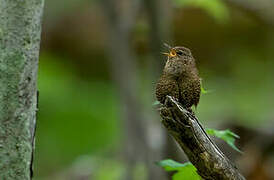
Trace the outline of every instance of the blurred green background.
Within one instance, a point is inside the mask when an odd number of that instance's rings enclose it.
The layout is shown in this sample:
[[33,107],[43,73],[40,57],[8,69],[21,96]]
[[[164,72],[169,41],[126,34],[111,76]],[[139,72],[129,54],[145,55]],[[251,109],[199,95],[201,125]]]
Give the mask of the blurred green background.
[[187,161],[160,123],[160,119],[153,104],[155,100],[154,88],[165,62],[160,53],[166,50],[162,44],[166,42],[173,46],[180,45],[190,48],[197,62],[204,88],[210,92],[202,96],[196,112],[202,123],[207,127],[222,129],[229,128],[241,136],[236,145],[245,153],[240,155],[224,144],[220,144],[221,148],[237,165],[247,179],[274,179],[273,169],[274,165],[274,69],[274,1],[230,0],[147,0],[143,1],[103,0],[98,1],[74,0],[47,0],[45,4],[38,81],[40,95],[37,125],[34,179],[91,179],[100,180],[141,179],[171,179],[162,169],[153,163],[169,157],[181,162]]

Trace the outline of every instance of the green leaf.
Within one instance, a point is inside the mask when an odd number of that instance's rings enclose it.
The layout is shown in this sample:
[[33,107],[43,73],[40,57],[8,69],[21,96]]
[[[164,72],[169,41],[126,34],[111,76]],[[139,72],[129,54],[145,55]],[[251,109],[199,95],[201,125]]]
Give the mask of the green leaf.
[[201,179],[197,172],[195,172],[197,171],[192,169],[194,168],[191,168],[193,167],[196,168],[193,165],[192,166],[192,167],[190,167],[185,167],[185,169],[176,173],[172,176],[172,180],[201,180]]
[[188,6],[197,7],[203,9],[210,15],[216,19],[219,23],[223,23],[227,21],[229,17],[229,11],[227,7],[223,1],[221,0],[174,0],[176,5],[179,6],[184,6],[184,7]]
[[201,93],[203,94],[207,94],[209,92],[202,87],[201,88]]
[[188,179],[195,180],[199,180],[201,179],[196,170],[195,166],[193,165],[189,162],[183,164],[170,159],[166,159],[168,160],[163,160],[157,163],[158,165],[162,167],[167,171],[177,171],[172,177],[173,180],[190,180]]
[[156,100],[157,101],[153,101],[155,102],[151,105],[155,106],[160,104],[160,102]]
[[157,166],[158,165],[162,167],[167,171],[174,171],[178,170],[178,171],[182,169],[184,167],[192,163],[187,162],[189,163],[184,163],[184,164],[177,162],[171,159],[166,159],[168,160],[163,160],[159,162],[157,162]]
[[201,82],[201,94],[207,94],[212,92],[212,90],[207,90],[203,87],[203,83],[202,82],[203,82],[201,78],[200,81],[201,79],[200,83]]
[[235,145],[235,139],[237,138],[239,139],[240,137],[236,134],[227,129],[228,130],[218,130],[207,128],[206,131],[208,134],[214,136],[223,140],[235,150],[241,153],[243,152],[239,150]]

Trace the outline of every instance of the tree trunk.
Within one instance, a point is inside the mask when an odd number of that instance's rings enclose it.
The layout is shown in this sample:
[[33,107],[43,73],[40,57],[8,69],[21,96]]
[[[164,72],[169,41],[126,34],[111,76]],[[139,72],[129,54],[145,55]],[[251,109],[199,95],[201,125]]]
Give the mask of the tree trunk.
[[160,52],[166,51],[163,45],[164,42],[169,44],[171,39],[171,34],[170,36],[171,28],[170,24],[171,20],[171,5],[170,1],[162,0],[143,0],[146,17],[147,22],[149,26],[149,35],[148,33],[149,45],[148,43],[149,52],[147,57],[146,70],[146,83],[145,85],[147,94],[152,94],[146,97],[143,104],[148,106],[143,109],[148,111],[145,113],[150,116],[149,121],[145,121],[145,127],[147,131],[148,147],[148,157],[149,162],[148,166],[149,170],[148,179],[166,180],[168,178],[167,174],[163,171],[157,166],[152,162],[158,161],[166,157],[165,149],[169,149],[171,147],[167,147],[167,134],[161,126],[158,121],[159,117],[156,111],[152,112],[153,106],[151,105],[155,100],[155,95],[150,92],[155,92],[155,83],[158,79],[165,62],[165,58]]
[[42,0],[0,0],[0,161],[0,179],[31,179],[32,169],[32,158],[36,116],[37,104],[37,89],[36,85],[38,64],[39,51],[41,28],[41,19],[44,1]]

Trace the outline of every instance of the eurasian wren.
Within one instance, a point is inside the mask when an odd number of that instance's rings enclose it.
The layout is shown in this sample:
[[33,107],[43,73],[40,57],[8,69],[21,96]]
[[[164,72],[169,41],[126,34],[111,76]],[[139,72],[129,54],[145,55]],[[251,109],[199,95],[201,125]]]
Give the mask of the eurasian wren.
[[192,55],[190,50],[188,48],[177,46],[179,47],[169,47],[169,53],[163,53],[168,56],[168,58],[166,63],[161,77],[158,82],[156,86],[156,97],[159,102],[164,103],[166,96],[169,95],[177,99],[185,108],[190,109],[194,104],[195,108],[199,103],[201,87],[201,83],[196,66],[195,60]]

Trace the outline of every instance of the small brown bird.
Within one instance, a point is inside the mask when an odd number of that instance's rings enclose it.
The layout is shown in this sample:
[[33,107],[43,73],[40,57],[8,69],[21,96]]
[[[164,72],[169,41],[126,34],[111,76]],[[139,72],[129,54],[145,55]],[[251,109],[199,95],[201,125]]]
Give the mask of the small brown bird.
[[190,109],[193,105],[197,107],[200,98],[201,84],[200,78],[198,74],[198,69],[197,71],[195,60],[192,55],[190,50],[187,48],[178,46],[176,47],[172,47],[165,45],[169,47],[169,53],[162,53],[168,56],[167,62],[166,63],[161,77],[158,82],[156,86],[156,97],[159,102],[164,103],[166,96],[169,95],[177,99],[185,108]]

